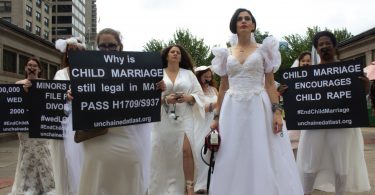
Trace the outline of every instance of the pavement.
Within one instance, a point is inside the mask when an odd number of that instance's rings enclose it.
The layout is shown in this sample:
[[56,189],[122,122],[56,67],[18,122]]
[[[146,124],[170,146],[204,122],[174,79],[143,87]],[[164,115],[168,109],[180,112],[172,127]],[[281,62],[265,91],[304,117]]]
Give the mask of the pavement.
[[[11,191],[11,187],[13,182],[17,162],[19,141],[16,134],[0,134],[0,195],[7,195]],[[356,193],[347,193],[346,195],[375,195],[375,128],[363,128],[362,131],[364,139],[365,147],[365,158],[367,165],[369,180],[370,180],[371,190],[370,192]],[[294,130],[290,135],[293,147],[293,148],[297,149],[298,144],[299,132]],[[318,191],[314,191],[313,195],[334,195],[334,193],[329,193]]]

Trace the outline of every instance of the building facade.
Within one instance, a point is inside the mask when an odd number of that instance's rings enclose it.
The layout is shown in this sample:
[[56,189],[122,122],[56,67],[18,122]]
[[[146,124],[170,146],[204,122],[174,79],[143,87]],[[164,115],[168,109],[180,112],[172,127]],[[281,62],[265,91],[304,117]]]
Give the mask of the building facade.
[[96,49],[96,45],[97,27],[97,13],[96,0],[86,0],[86,43],[87,49],[91,50],[95,50]]
[[87,42],[85,41],[86,29],[86,18],[91,18],[90,14],[86,14],[86,2],[90,2],[87,0],[51,0],[52,6],[52,43],[57,39],[62,38],[68,38],[72,36],[80,38],[82,42]]
[[32,56],[38,57],[41,63],[43,71],[43,78],[48,79],[53,79],[54,75],[58,69],[61,61],[62,55],[59,51],[55,49],[54,44],[35,34],[6,21],[0,18],[0,83],[14,83],[18,80],[25,78],[24,73],[24,69],[27,59]]
[[375,28],[372,28],[351,38],[341,42],[338,45],[338,57],[340,60],[361,59],[362,59],[365,65],[369,64],[373,61],[375,61]]
[[86,43],[89,49],[95,49],[96,25],[96,0],[0,0],[0,23],[1,27],[0,32],[0,83],[14,83],[14,81],[24,78],[24,65],[28,57],[33,56],[40,58],[43,68],[43,78],[48,79],[52,79],[61,62],[61,55],[54,47],[54,41],[59,38],[80,37],[81,41]]
[[51,5],[50,1],[40,0],[0,0],[0,18],[1,18],[14,24],[19,27],[24,29],[38,36],[43,38],[43,39],[51,41],[51,20],[52,16],[50,7]]
[[97,15],[96,0],[0,0],[0,18],[1,18],[29,31],[45,39],[53,42],[59,38],[80,37],[81,41],[93,46],[96,35],[97,27]]

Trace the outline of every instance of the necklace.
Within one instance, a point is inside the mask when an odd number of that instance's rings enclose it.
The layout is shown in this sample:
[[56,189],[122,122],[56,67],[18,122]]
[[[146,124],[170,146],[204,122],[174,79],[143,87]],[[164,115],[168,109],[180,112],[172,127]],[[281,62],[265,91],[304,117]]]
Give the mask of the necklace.
[[243,48],[239,47],[238,48],[240,53],[244,53],[246,50],[246,48],[242,47]]
[[238,49],[240,53],[245,53],[245,52],[253,49],[253,45],[252,44],[248,44],[250,45],[247,45],[243,47],[237,46],[237,50]]

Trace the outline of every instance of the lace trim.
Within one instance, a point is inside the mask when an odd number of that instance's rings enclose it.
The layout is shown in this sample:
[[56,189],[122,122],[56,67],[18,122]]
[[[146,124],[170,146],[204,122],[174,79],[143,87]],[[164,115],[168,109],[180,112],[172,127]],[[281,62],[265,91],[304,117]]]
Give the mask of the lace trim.
[[265,89],[263,88],[259,88],[261,89],[228,89],[226,93],[227,94],[235,99],[239,101],[246,101],[251,100],[254,95],[260,95]]

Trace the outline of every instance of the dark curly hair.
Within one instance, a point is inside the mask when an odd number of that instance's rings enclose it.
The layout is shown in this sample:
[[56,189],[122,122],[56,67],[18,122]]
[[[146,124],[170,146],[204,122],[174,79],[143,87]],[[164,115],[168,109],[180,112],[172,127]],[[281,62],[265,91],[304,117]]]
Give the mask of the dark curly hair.
[[182,68],[189,70],[190,70],[193,72],[195,71],[193,70],[194,64],[190,54],[184,49],[185,48],[180,45],[176,44],[175,45],[171,45],[166,48],[162,50],[161,56],[162,58],[163,68],[165,68],[168,66],[168,62],[167,60],[168,54],[172,47],[177,47],[180,49],[181,55],[181,60],[179,64],[179,67]]
[[336,48],[337,42],[336,38],[333,33],[332,33],[328,31],[319,31],[321,32],[317,32],[313,38],[313,44],[315,49],[316,49],[318,45],[318,41],[320,37],[325,36],[329,37],[332,42],[334,48]]

